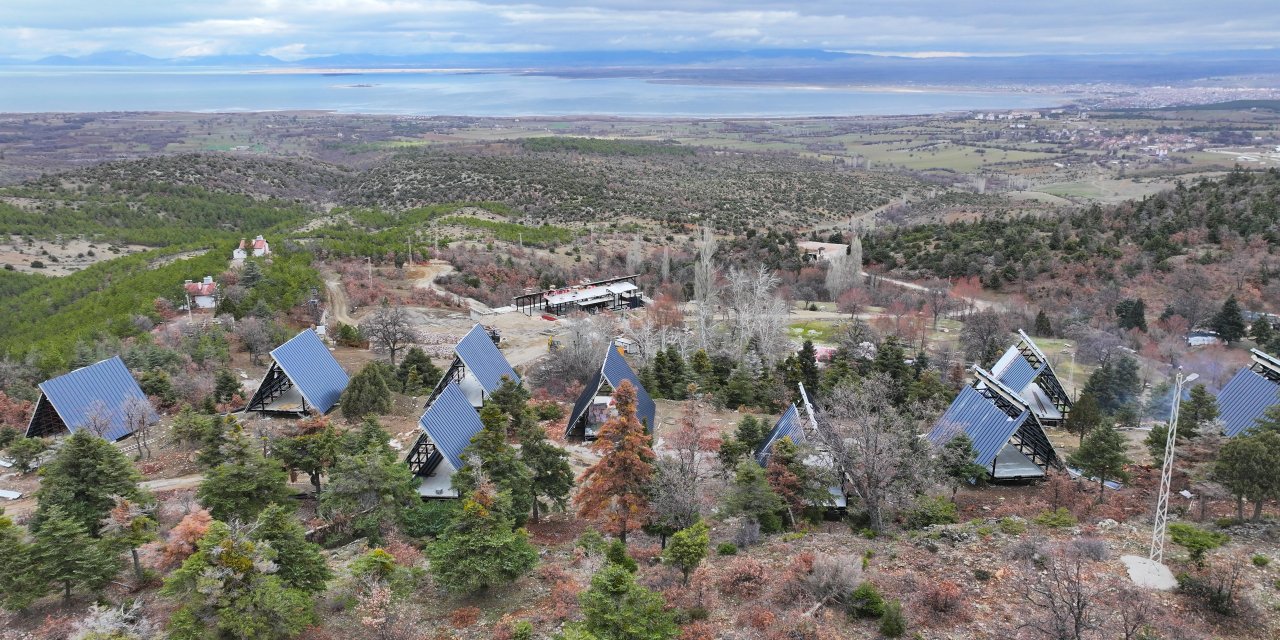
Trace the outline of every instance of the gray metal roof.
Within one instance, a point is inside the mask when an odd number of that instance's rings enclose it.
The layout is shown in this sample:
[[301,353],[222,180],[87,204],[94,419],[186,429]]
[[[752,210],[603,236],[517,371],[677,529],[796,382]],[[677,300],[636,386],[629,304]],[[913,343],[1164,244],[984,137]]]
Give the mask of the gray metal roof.
[[75,432],[84,426],[91,412],[101,411],[110,422],[110,426],[104,436],[107,440],[118,440],[132,433],[125,418],[125,403],[130,398],[138,398],[147,403],[154,422],[155,414],[147,398],[120,358],[116,356],[52,379],[39,384],[39,389],[70,431]]
[[597,371],[585,387],[579,397],[576,401],[569,415],[569,420],[566,427],[566,436],[572,431],[573,427],[584,412],[588,409],[601,386],[603,382],[603,372]]
[[1234,437],[1254,427],[1269,407],[1280,403],[1280,385],[1247,368],[1243,368],[1221,389],[1217,399],[1220,419],[1224,422],[1224,433],[1229,437]]
[[348,375],[314,331],[307,328],[285,343],[270,352],[271,356],[302,394],[309,406],[321,413],[326,413],[338,402],[349,381]]
[[605,379],[615,390],[624,379],[630,381],[637,391],[637,416],[644,424],[648,432],[652,433],[655,427],[656,413],[656,405],[640,381],[638,377],[617,349],[611,345],[608,350],[602,368],[602,374]]
[[779,419],[756,454],[756,461],[763,466],[767,465],[772,453],[772,449],[776,442],[785,437],[790,437],[795,444],[802,444],[805,440],[802,422],[796,406],[793,402]]
[[471,443],[472,438],[484,427],[477,412],[457,385],[451,382],[425,411],[420,420],[419,425],[427,434],[440,452],[457,471],[463,467],[462,453]]
[[940,447],[961,431],[965,432],[973,442],[974,448],[977,452],[976,463],[988,468],[1010,438],[1028,418],[1030,412],[1024,409],[1017,418],[1012,418],[996,406],[993,402],[971,387],[965,387],[927,436],[931,443]]
[[1019,357],[1012,361],[1010,365],[999,376],[1000,381],[1012,389],[1020,393],[1036,378],[1043,369],[1043,365],[1038,368],[1030,364],[1026,359]]
[[455,347],[455,353],[462,361],[469,371],[480,383],[487,393],[491,394],[499,388],[503,376],[509,377],[515,383],[520,383],[520,379],[482,325],[476,324]]

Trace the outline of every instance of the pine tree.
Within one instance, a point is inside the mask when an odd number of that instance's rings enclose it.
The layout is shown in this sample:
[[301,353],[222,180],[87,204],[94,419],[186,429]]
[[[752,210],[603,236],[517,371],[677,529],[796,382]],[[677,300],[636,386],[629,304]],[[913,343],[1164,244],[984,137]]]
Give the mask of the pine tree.
[[1115,311],[1117,318],[1119,328],[1124,330],[1131,329],[1137,329],[1145,333],[1148,328],[1145,315],[1145,301],[1141,298],[1135,299],[1126,299],[1117,304]]
[[1280,475],[1275,470],[1280,467],[1280,433],[1268,430],[1263,432],[1242,434],[1231,439],[1221,448],[1213,467],[1213,475],[1237,500],[1237,518],[1243,522],[1243,506],[1246,499],[1254,501],[1254,520],[1260,519],[1262,506],[1267,499],[1280,498]]
[[481,408],[480,417],[484,427],[472,437],[471,444],[462,452],[466,464],[452,477],[452,486],[462,495],[475,489],[480,480],[480,473],[494,483],[496,490],[508,496],[511,511],[502,515],[511,519],[519,526],[523,525],[533,506],[534,496],[530,469],[524,464],[514,446],[508,443],[508,432],[509,418],[495,401]]
[[658,397],[661,398],[670,398],[672,385],[671,374],[669,370],[668,363],[667,354],[665,350],[658,350],[652,361],[651,369]]
[[335,463],[341,441],[340,437],[325,417],[316,417],[295,422],[293,435],[275,439],[272,445],[272,456],[292,470],[301,471],[307,475],[317,495],[321,492],[322,475]]
[[1129,478],[1124,466],[1132,463],[1125,453],[1125,439],[1111,424],[1104,422],[1093,429],[1083,440],[1078,450],[1068,457],[1068,463],[1080,469],[1084,477],[1096,477],[1099,482],[1099,503],[1104,499],[1105,481],[1110,480],[1125,481]]
[[568,453],[549,439],[526,406],[516,422],[515,430],[520,440],[520,459],[529,470],[531,481],[530,487],[533,495],[532,506],[532,521],[538,524],[540,513],[539,498],[545,498],[560,509],[565,509],[568,496],[573,487],[574,479]]
[[242,385],[232,372],[229,369],[223,368],[218,370],[215,376],[215,385],[214,398],[216,402],[230,402],[235,395],[244,395],[244,390]]
[[669,391],[668,397],[672,399],[681,400],[685,398],[687,382],[686,364],[683,357],[673,344],[668,346],[666,350],[666,355]]
[[0,607],[12,611],[20,611],[25,609],[33,602],[48,592],[47,581],[42,581],[37,568],[32,545],[26,541],[23,530],[14,524],[12,520],[0,513]]
[[1147,447],[1154,463],[1159,466],[1163,464],[1164,455],[1168,440],[1169,428],[1166,423],[1161,423],[1152,427],[1144,441],[1145,446]]
[[140,585],[144,580],[138,550],[143,544],[157,539],[156,531],[158,524],[142,506],[125,498],[117,497],[116,505],[104,520],[102,530],[103,539],[109,544],[120,549],[126,549],[130,551],[135,577]]
[[198,543],[198,550],[167,578],[161,592],[181,604],[170,620],[167,637],[171,640],[203,640],[207,638],[225,638],[282,640],[296,636],[306,627],[315,623],[314,602],[306,592],[286,586],[277,574],[276,554],[270,545],[259,544],[249,539],[243,527],[235,529],[215,520]]
[[625,544],[627,533],[635,523],[642,521],[649,508],[647,495],[655,458],[648,435],[636,415],[636,390],[630,382],[623,381],[614,392],[613,397],[618,414],[601,426],[592,449],[600,455],[600,460],[584,472],[580,479],[581,489],[574,499],[579,508],[579,516],[589,519],[607,515],[610,526]]
[[1225,342],[1230,343],[1237,342],[1245,336],[1246,326],[1237,300],[1232,294],[1224,303],[1219,311],[1211,321],[1211,326]]
[[1103,422],[1103,418],[1097,402],[1092,394],[1086,391],[1076,401],[1073,405],[1064,426],[1068,432],[1077,435],[1079,441],[1082,445],[1084,437]]
[[690,575],[707,555],[709,543],[709,527],[704,521],[700,520],[688,528],[682,529],[673,534],[669,544],[662,554],[665,562],[681,570],[683,577],[684,584],[688,584]]
[[1053,333],[1050,321],[1046,313],[1041,308],[1037,313],[1034,323],[1034,331],[1037,337],[1052,337]]
[[728,514],[744,516],[750,521],[760,524],[763,532],[776,532],[782,527],[779,513],[785,509],[785,505],[780,497],[772,490],[765,477],[764,470],[752,460],[743,460],[736,468],[734,483],[729,487],[725,499],[725,509]]
[[399,365],[397,371],[397,379],[401,392],[409,394],[417,393],[425,387],[434,388],[443,374],[422,348],[412,347],[408,351]]
[[581,630],[600,640],[669,640],[679,635],[679,629],[660,595],[636,584],[634,575],[615,563],[606,563],[592,578],[590,587],[579,596],[580,605],[585,618]]
[[268,543],[276,555],[275,560],[279,568],[277,574],[286,586],[310,593],[323,592],[326,582],[333,577],[319,546],[306,540],[306,532],[290,510],[280,505],[271,505],[261,512],[250,535],[250,540]]
[[370,415],[383,415],[390,412],[392,405],[392,398],[390,390],[381,372],[382,366],[378,363],[369,363],[355,376],[350,381],[340,400],[342,414],[351,423]]
[[820,380],[820,374],[818,366],[816,348],[811,340],[805,340],[797,356],[801,381],[809,394],[818,393]]
[[206,472],[205,476],[197,491],[197,497],[201,504],[208,509],[214,518],[225,521],[235,518],[250,520],[271,503],[286,504],[292,494],[286,483],[287,475],[277,462],[269,460],[262,455],[258,448],[252,445],[239,424],[232,426],[223,449],[226,456],[223,462]]
[[482,484],[464,498],[463,505],[442,535],[426,548],[431,562],[431,571],[437,582],[447,590],[457,593],[471,593],[511,582],[530,571],[537,564],[537,551],[528,541],[527,533],[522,529],[514,529],[512,521],[501,516],[508,509],[494,496],[490,487]]
[[1200,427],[1211,423],[1218,417],[1219,413],[1216,398],[1206,390],[1205,384],[1198,384],[1193,387],[1189,395],[1189,399],[1180,403],[1178,431],[1178,436],[1188,439],[1196,438]]
[[710,358],[705,350],[700,349],[690,358],[690,367],[696,377],[700,387],[709,388],[714,386],[712,382],[713,367]]
[[1265,315],[1255,320],[1251,327],[1250,335],[1258,346],[1260,348],[1264,348],[1274,339],[1276,332],[1271,322]]
[[953,502],[960,487],[973,481],[977,483],[983,483],[988,475],[988,470],[975,462],[977,454],[972,441],[966,433],[961,432],[954,436],[943,446],[938,459],[939,467],[952,489],[952,498]]
[[34,543],[31,550],[32,563],[41,579],[62,587],[64,599],[70,599],[73,588],[80,587],[96,593],[106,586],[119,571],[120,564],[115,554],[93,539],[77,519],[59,506],[53,506],[46,510],[40,526],[34,533]]
[[395,452],[388,446],[386,433],[376,421],[366,418],[359,431],[349,437],[345,454],[339,456],[331,470],[328,488],[321,494],[318,513],[328,521],[338,523],[343,528],[376,541],[398,520],[401,510],[420,501],[415,486],[416,480],[407,466],[397,459]]
[[52,460],[41,468],[41,484],[36,493],[38,505],[32,524],[32,530],[40,529],[50,509],[58,508],[78,523],[91,535],[96,536],[100,529],[102,520],[115,505],[115,497],[120,496],[137,501],[142,497],[138,484],[141,477],[122,451],[110,443],[82,428],[67,438]]

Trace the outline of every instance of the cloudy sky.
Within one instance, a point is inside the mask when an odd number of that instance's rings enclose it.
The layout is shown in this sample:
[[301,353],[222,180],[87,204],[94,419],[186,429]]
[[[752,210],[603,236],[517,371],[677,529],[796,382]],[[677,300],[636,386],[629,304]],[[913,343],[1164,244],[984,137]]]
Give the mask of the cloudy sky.
[[496,0],[77,0],[0,0],[0,55],[28,57],[129,49],[157,57],[263,53],[290,59],[336,53],[524,52],[529,51],[659,50],[802,48],[921,54],[1162,52],[1280,47],[1280,11],[1275,0],[847,0],[737,1],[681,0],[508,1]]

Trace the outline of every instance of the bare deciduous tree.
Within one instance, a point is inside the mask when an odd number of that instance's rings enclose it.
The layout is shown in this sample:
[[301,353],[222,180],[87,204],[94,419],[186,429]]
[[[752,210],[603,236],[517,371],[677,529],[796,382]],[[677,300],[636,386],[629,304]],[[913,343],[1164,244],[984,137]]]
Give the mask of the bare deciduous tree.
[[951,312],[955,307],[955,301],[951,296],[951,285],[947,280],[935,279],[926,282],[924,296],[932,315],[932,323],[935,331],[938,327],[940,318]]
[[261,318],[247,316],[235,324],[234,334],[246,351],[250,354],[253,364],[260,365],[260,356],[272,348],[272,337],[267,325]]
[[825,285],[832,300],[836,299],[850,289],[858,287],[862,285],[860,246],[858,256],[842,254],[831,255],[828,259],[828,267],[825,277]]
[[420,340],[418,332],[413,325],[406,309],[400,305],[384,305],[359,324],[361,332],[376,352],[387,353],[392,365],[396,365],[396,354]]
[[694,296],[697,303],[696,329],[700,348],[704,350],[709,349],[711,324],[715,307],[718,301],[716,282],[718,275],[714,257],[716,250],[716,240],[710,229],[705,227],[702,230],[702,242],[698,250],[698,257],[694,267]]
[[112,426],[110,412],[104,402],[100,400],[95,400],[90,403],[86,412],[84,421],[80,427],[85,429],[101,438],[106,438]]
[[702,514],[704,504],[703,485],[711,473],[706,462],[715,452],[717,444],[701,421],[701,415],[695,403],[690,403],[676,430],[667,440],[667,452],[656,463],[650,505],[656,520],[667,528],[675,530],[687,528],[697,522]]
[[801,586],[814,601],[813,606],[804,615],[811,615],[826,604],[840,604],[845,602],[862,581],[861,559],[851,555],[824,555],[814,557],[811,571],[800,579]]
[[1022,595],[1024,600],[1036,610],[1037,614],[1024,621],[1019,627],[1047,640],[1084,640],[1103,628],[1103,620],[1097,605],[1097,591],[1089,585],[1085,570],[1088,560],[1080,554],[1058,549],[1042,558],[1039,566],[1029,563],[1025,570],[1027,575]]
[[967,359],[989,367],[996,359],[1008,338],[1008,331],[1002,319],[994,310],[983,310],[969,315],[961,332],[960,341]]
[[130,397],[123,403],[122,412],[126,427],[132,431],[138,450],[138,459],[150,459],[152,455],[151,444],[154,435],[153,430],[157,420],[156,414],[150,403],[144,399],[136,397]]
[[884,399],[893,396],[891,381],[880,373],[857,381],[844,381],[824,398],[817,422],[817,436],[819,447],[829,452],[836,468],[843,472],[848,485],[859,499],[868,517],[871,528],[876,531],[883,531],[885,507],[912,499],[925,487],[932,475],[928,451],[916,436],[910,419],[890,406]]
[[728,346],[735,355],[746,353],[749,346],[753,346],[764,364],[771,365],[790,350],[786,332],[787,309],[785,303],[775,294],[780,281],[769,269],[761,265],[755,270],[731,269],[728,275],[726,319]]
[[542,370],[545,377],[566,383],[572,381],[586,383],[600,368],[602,359],[615,334],[615,319],[609,314],[589,315],[577,312],[564,322],[565,332],[557,338],[556,346],[547,357]]

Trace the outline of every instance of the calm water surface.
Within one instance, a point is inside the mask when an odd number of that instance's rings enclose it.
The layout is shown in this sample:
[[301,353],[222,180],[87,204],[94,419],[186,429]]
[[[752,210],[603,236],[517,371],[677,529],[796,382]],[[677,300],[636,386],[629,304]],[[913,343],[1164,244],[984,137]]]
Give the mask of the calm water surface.
[[364,73],[345,75],[248,73],[236,70],[176,70],[66,69],[0,67],[0,112],[203,111],[324,110],[351,113],[424,115],[515,116],[528,115],[579,115],[728,117],[733,116],[822,116],[911,114],[969,110],[1047,107],[1067,102],[1059,95],[961,91],[883,91],[798,87],[659,84],[637,79],[570,79],[542,76],[453,73]]

